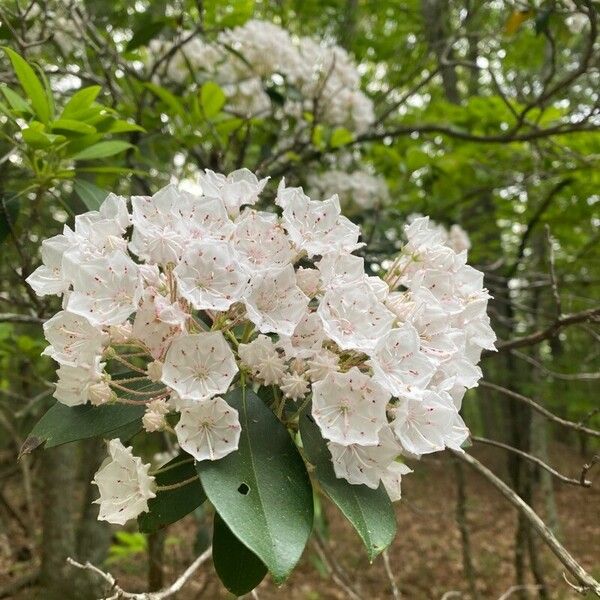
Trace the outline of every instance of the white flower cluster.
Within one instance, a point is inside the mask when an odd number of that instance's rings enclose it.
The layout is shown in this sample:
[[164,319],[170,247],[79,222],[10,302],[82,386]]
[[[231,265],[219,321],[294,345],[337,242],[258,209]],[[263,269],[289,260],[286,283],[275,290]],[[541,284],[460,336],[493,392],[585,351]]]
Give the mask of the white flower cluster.
[[[272,104],[265,87],[282,81],[294,88],[295,94],[285,94],[284,113],[299,116],[305,111],[311,112],[318,121],[334,126],[343,126],[359,133],[364,132],[374,120],[373,103],[360,89],[360,76],[355,64],[344,49],[336,45],[326,46],[308,37],[293,38],[288,31],[271,22],[251,19],[242,26],[222,32],[214,43],[206,43],[195,37],[174,53],[170,60],[166,62],[162,75],[180,84],[192,73],[201,71],[221,85],[227,96],[229,109],[245,116],[256,116],[271,111]],[[156,40],[150,43],[150,58],[165,54],[172,45],[167,42]]]
[[[208,171],[201,177],[202,195],[192,195],[169,185],[151,197],[133,196],[130,203],[112,193],[98,209],[76,217],[74,227],[42,243],[43,264],[27,279],[38,294],[63,294],[63,309],[44,325],[49,345],[46,353],[60,363],[55,398],[66,404],[121,402],[146,404],[143,424],[147,431],[171,430],[181,447],[197,460],[218,460],[237,449],[241,430],[237,412],[223,397],[232,385],[276,386],[274,411],[279,415],[302,409],[312,397],[312,415],[327,442],[337,477],[374,488],[383,480],[393,498],[397,498],[400,477],[408,468],[395,460],[401,455],[415,456],[461,445],[469,434],[458,412],[465,389],[475,386],[481,374],[477,366],[482,348],[493,348],[494,337],[486,313],[487,297],[482,274],[466,264],[466,252],[455,253],[425,218],[416,219],[407,229],[408,242],[383,278],[366,275],[363,259],[352,253],[361,247],[359,228],[342,215],[337,196],[314,202],[299,188],[287,188],[282,180],[276,194],[277,213],[252,209],[266,183],[244,168],[227,176]],[[145,507],[154,487],[146,468],[115,440],[110,447],[112,461],[96,475],[101,494],[101,517],[116,522]],[[129,369],[124,375],[109,368],[118,364]]]
[[354,208],[362,210],[370,210],[382,207],[389,203],[389,191],[385,179],[381,176],[373,175],[364,170],[358,169],[348,172],[336,169],[332,169],[309,177],[310,193],[319,198],[327,198],[337,192],[344,210]]

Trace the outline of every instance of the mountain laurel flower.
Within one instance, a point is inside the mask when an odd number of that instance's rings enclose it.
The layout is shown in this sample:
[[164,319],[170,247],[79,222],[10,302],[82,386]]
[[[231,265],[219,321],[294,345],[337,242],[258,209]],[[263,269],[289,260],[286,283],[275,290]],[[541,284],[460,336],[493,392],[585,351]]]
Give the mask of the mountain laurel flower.
[[92,366],[73,366],[65,364],[61,364],[57,372],[58,380],[53,396],[60,402],[68,406],[74,406],[88,403],[90,387],[100,382],[102,378],[101,372],[104,367],[104,363],[99,363],[100,359],[98,356]]
[[166,355],[162,371],[162,382],[173,389],[184,399],[199,400],[204,400],[227,391],[238,369],[232,352],[223,335],[220,331],[179,336],[172,342]]
[[109,523],[123,525],[129,520],[135,518],[140,514],[148,511],[148,500],[155,497],[155,478],[149,474],[150,464],[144,464],[140,458],[133,455],[132,448],[126,448],[119,439],[112,439],[108,445],[109,456],[103,463],[95,475],[92,482],[99,488],[100,498],[94,502],[100,505],[98,520],[108,521]]
[[[239,413],[227,402],[231,386],[273,387],[277,418],[286,407],[284,426],[298,420],[291,412],[312,399],[311,414],[328,446],[335,475],[353,484],[377,488],[382,482],[392,501],[400,498],[401,478],[411,470],[398,460],[402,456],[416,457],[449,448],[459,452],[470,434],[459,413],[465,391],[478,385],[482,351],[494,349],[495,336],[486,310],[490,295],[484,287],[483,274],[467,264],[468,235],[456,226],[449,231],[425,217],[413,216],[405,227],[406,244],[394,256],[382,261],[382,273],[370,275],[364,259],[353,252],[362,247],[359,228],[342,214],[335,188],[328,199],[316,200],[280,181],[274,205],[255,208],[268,181],[243,168],[227,175],[208,170],[199,175],[200,192],[194,194],[171,184],[151,195],[126,198],[110,194],[97,210],[79,215],[62,233],[42,242],[41,265],[27,279],[37,295],[62,295],[62,309],[43,325],[49,346],[43,352],[58,363],[54,398],[68,406],[125,403],[145,407],[142,423],[145,431],[175,435],[181,449],[197,460],[217,460],[237,450],[241,429]],[[238,81],[235,69],[223,82],[228,105],[242,112],[265,104],[261,75],[278,72],[313,98],[321,89],[332,102],[322,108],[324,121],[358,129],[372,118],[372,109],[358,93],[359,78],[345,50],[327,48],[307,38],[293,39],[277,25],[267,29],[256,20],[226,34],[235,49],[257,57],[257,71],[250,81]],[[146,510],[156,488],[146,466],[116,439],[109,443],[110,458],[97,473],[102,519],[120,524]],[[207,43],[189,45],[193,54],[211,49],[211,57],[196,56],[194,64],[223,63],[246,71],[246,66]],[[339,187],[343,194],[349,185],[374,189],[376,180],[363,174]],[[287,100],[282,110],[301,117],[303,108]],[[165,417],[171,412],[176,426],[171,430]],[[356,202],[367,207],[367,198],[359,197]],[[294,47],[283,49],[278,38]]]
[[86,317],[76,315],[67,311],[61,311],[43,324],[44,334],[50,346],[45,349],[43,354],[50,356],[60,364],[88,366],[93,364],[97,356],[101,355],[104,347],[108,340],[108,335],[103,331],[92,325]]
[[341,445],[359,444],[367,446],[377,444],[379,431],[386,423],[386,405],[391,396],[367,375],[360,372],[356,366],[345,373],[329,373],[324,379],[313,384],[313,397],[312,414],[324,437]]
[[195,404],[181,410],[181,417],[175,428],[178,442],[181,448],[199,461],[206,460],[217,460],[237,450],[241,429],[238,416],[238,412],[219,396]]

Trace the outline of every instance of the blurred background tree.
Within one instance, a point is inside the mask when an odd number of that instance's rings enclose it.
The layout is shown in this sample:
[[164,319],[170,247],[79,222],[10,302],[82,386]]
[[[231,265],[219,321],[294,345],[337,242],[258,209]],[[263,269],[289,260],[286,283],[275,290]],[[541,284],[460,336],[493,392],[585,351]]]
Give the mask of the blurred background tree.
[[[305,187],[317,196],[340,191],[344,211],[361,225],[368,244],[367,262],[375,275],[402,244],[402,228],[409,216],[421,212],[447,227],[459,223],[471,239],[470,262],[483,270],[494,299],[491,311],[501,353],[484,357],[485,383],[466,398],[463,413],[480,445],[495,440],[548,462],[558,441],[580,453],[583,464],[598,450],[597,437],[581,431],[598,425],[599,329],[598,325],[600,136],[598,3],[591,0],[492,1],[450,0],[161,1],[4,1],[0,6],[0,39],[7,48],[0,59],[0,234],[3,261],[0,266],[0,536],[24,540],[6,550],[6,595],[38,581],[46,597],[93,598],[97,581],[68,569],[66,555],[102,564],[111,545],[112,530],[96,522],[89,479],[103,457],[101,443],[81,442],[78,455],[61,447],[15,459],[35,419],[51,404],[53,366],[42,352],[41,323],[57,309],[54,300],[38,299],[23,281],[39,265],[39,241],[59,232],[79,212],[95,208],[108,192],[149,195],[171,180],[193,189],[200,168],[226,172],[242,167]],[[373,103],[373,114],[332,116],[322,101],[328,74],[310,94],[288,75],[263,71],[236,54],[236,29],[253,19],[266,20],[286,29],[296,41],[306,35],[325,45],[340,45],[356,63],[362,90]],[[514,532],[512,581],[519,597],[555,597],[559,568],[544,556],[526,518],[520,517]],[[552,474],[515,452],[496,449],[506,462],[502,475],[525,501],[542,511],[554,533],[563,534]],[[476,491],[465,485],[465,474],[457,463],[458,507],[465,580],[456,586],[471,597],[490,597],[503,591],[480,575],[469,537],[467,508]],[[163,585],[164,533],[122,541],[120,547],[150,555],[150,585],[155,590]],[[506,389],[532,399],[565,420],[585,425],[565,429],[541,416]],[[249,90],[214,65],[224,61],[248,72]],[[599,542],[596,530],[590,553],[598,558]],[[211,60],[208,46],[219,49],[219,60]],[[580,489],[581,502],[594,491]]]

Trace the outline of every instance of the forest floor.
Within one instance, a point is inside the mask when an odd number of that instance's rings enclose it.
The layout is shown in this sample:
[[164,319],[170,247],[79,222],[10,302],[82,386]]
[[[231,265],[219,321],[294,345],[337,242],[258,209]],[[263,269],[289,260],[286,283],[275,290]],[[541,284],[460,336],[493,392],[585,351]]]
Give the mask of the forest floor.
[[[397,506],[398,534],[389,552],[390,565],[404,600],[472,600],[462,567],[461,537],[455,517],[456,505],[456,482],[454,465],[450,456],[428,457],[415,465],[415,472],[403,479],[403,499]],[[514,540],[516,514],[495,489],[478,475],[465,467],[468,521],[479,596],[481,600],[518,597],[513,593],[507,595],[514,583]],[[556,501],[560,520],[561,538],[567,549],[596,577],[600,577],[600,485],[588,489],[556,483]],[[369,600],[393,598],[383,559],[379,556],[370,566],[358,537],[336,509],[328,503],[326,510],[329,532],[327,538],[330,560],[362,599]],[[277,588],[267,577],[256,591],[260,600],[343,600],[350,596],[330,579],[314,546],[309,545],[298,568],[283,586]],[[192,559],[196,527],[192,516],[169,528],[165,558],[165,581],[169,582],[182,572]],[[210,599],[218,600],[230,598],[208,564],[177,596],[178,600]],[[146,566],[145,552],[128,556],[111,565],[110,569],[125,590],[144,590]],[[563,579],[563,569],[558,560],[540,545],[541,558],[552,599],[582,598],[570,589]],[[577,478],[584,460],[570,448],[555,446],[552,451],[553,465],[566,474]],[[477,447],[474,453],[487,465],[502,473],[505,456],[491,449]],[[39,590],[32,589],[16,595],[15,600],[43,600]],[[590,472],[590,478],[600,482],[600,472]],[[531,579],[530,598],[537,598]],[[537,498],[537,504],[543,507],[543,498]]]

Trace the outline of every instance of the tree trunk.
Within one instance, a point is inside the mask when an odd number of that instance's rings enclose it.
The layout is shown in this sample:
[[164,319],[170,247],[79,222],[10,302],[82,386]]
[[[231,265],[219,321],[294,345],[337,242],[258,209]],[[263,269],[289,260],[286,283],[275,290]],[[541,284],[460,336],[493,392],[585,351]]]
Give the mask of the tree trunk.
[[456,69],[454,65],[448,63],[452,61],[453,55],[449,42],[448,27],[450,12],[447,0],[421,0],[421,7],[425,34],[430,50],[435,54],[440,72],[445,95],[449,102],[460,104],[460,96],[458,90]]
[[44,589],[44,600],[63,600],[73,597],[72,590],[73,570],[66,562],[67,556],[75,556],[75,532],[72,517],[74,513],[74,493],[76,486],[76,454],[70,445],[45,450],[42,455],[41,475],[42,485],[39,491],[42,502],[42,524],[43,528],[41,546],[41,582]]
[[[83,504],[77,531],[77,559],[81,562],[89,561],[93,564],[100,565],[105,561],[111,541],[112,533],[111,528],[107,522],[98,521],[98,506],[92,503],[98,495],[98,490],[91,482],[105,455],[105,446],[103,441],[99,439],[82,441],[81,448],[80,480],[83,486]],[[100,593],[104,590],[105,584],[101,579],[87,571],[79,571],[75,574],[73,584],[78,598],[84,599],[100,597]]]

